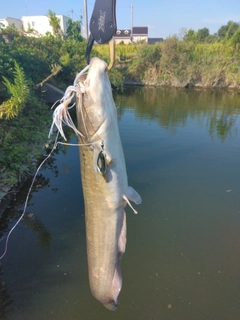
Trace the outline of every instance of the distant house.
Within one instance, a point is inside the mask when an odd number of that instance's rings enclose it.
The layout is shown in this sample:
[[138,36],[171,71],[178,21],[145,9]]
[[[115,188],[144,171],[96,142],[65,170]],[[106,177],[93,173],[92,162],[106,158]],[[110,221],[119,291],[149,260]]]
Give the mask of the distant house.
[[142,41],[148,43],[148,27],[133,27],[133,31],[131,36],[131,31],[130,29],[120,30],[121,29],[117,30],[117,31],[115,35],[115,40],[117,44],[121,42],[125,43],[126,44],[133,42],[133,43],[142,42]]
[[22,30],[22,21],[23,20],[14,18],[8,17],[4,18],[0,18],[0,28],[5,28],[11,25],[14,25],[18,30]]
[[134,43],[140,42],[144,42],[148,43],[148,27],[133,27],[133,31],[132,40]]
[[116,34],[115,35],[115,40],[116,44],[122,43],[126,44],[131,43],[131,31],[130,29],[126,29],[124,30],[117,30]]
[[[23,16],[22,18],[22,22],[24,30],[32,29],[36,30],[39,34],[44,35],[48,32],[52,33],[53,35],[53,31],[51,25],[50,25],[48,16],[44,16]],[[68,17],[63,15],[57,15],[55,16],[59,19],[60,23],[59,23],[64,35],[66,35],[67,28],[68,26],[68,21],[72,19]]]

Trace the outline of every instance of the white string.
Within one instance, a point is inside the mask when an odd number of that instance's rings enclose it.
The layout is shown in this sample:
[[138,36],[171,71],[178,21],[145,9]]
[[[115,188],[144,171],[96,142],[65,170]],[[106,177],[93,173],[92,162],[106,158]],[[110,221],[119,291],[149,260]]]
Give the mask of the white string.
[[74,84],[68,87],[65,92],[63,97],[59,100],[55,102],[52,108],[53,108],[58,101],[60,102],[60,103],[54,111],[53,114],[53,120],[49,133],[49,138],[53,132],[53,128],[55,124],[57,128],[61,135],[64,139],[65,141],[67,140],[64,134],[63,128],[62,126],[64,122],[65,124],[73,129],[76,135],[85,136],[80,132],[79,132],[71,118],[71,117],[68,111],[70,109],[75,105],[75,102],[72,106],[68,107],[74,97],[75,94],[81,94],[81,88],[85,88],[84,87],[78,80],[82,75],[84,75],[89,68],[89,64],[75,77]]

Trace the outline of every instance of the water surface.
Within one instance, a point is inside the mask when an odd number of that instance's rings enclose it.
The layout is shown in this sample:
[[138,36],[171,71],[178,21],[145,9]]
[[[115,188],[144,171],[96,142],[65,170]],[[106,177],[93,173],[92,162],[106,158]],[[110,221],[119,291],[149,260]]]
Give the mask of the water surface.
[[[88,284],[83,201],[77,147],[60,147],[48,163],[40,172],[31,195],[25,218],[11,235],[7,254],[1,261],[0,289],[1,319],[20,320],[109,319],[113,320],[152,319],[176,320],[197,319],[239,320],[240,314],[240,132],[240,96],[236,92],[200,90],[137,88],[127,90],[124,94],[115,97],[119,118],[119,127],[126,159],[129,182],[142,196],[143,202],[138,208],[138,216],[127,207],[127,248],[122,260],[123,286],[120,296],[121,302],[116,312],[110,312],[92,297]],[[27,183],[1,219],[1,234],[3,239],[0,244],[2,252],[6,233],[20,215],[29,185]],[[76,137],[69,131],[69,142],[76,143]]]

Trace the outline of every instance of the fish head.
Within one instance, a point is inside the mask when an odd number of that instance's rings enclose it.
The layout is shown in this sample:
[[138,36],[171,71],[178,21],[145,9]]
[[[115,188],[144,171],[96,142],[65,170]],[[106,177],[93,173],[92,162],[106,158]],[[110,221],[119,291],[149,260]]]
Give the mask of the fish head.
[[116,108],[112,96],[112,90],[110,82],[108,76],[107,67],[107,63],[97,57],[91,59],[87,76],[84,82],[82,106],[79,110],[82,108],[83,111],[79,112],[77,111],[79,115],[79,127],[81,127],[84,135],[88,137],[89,142],[94,142],[97,140],[105,139],[111,129],[113,125],[116,125],[117,117]]

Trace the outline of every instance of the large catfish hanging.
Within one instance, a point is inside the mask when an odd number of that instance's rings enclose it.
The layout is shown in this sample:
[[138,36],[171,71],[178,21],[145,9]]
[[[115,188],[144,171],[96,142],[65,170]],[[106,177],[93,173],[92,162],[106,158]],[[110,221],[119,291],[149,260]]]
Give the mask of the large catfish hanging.
[[[76,93],[76,104],[78,124],[78,129],[74,128],[79,137],[80,151],[81,176],[84,196],[88,266],[89,279],[91,291],[94,297],[110,310],[115,310],[118,303],[118,297],[122,284],[122,278],[120,266],[120,260],[125,250],[126,242],[126,221],[125,208],[127,203],[131,206],[129,200],[133,201],[137,204],[141,204],[141,198],[137,192],[128,185],[125,161],[118,128],[116,107],[113,100],[111,87],[107,71],[107,64],[103,61],[96,57],[91,59],[87,76],[77,76],[74,86],[69,88]],[[69,126],[74,127],[67,112],[62,108],[60,112],[56,112],[55,122],[61,133],[59,114]],[[64,107],[70,102],[72,96],[66,93],[62,103]]]

